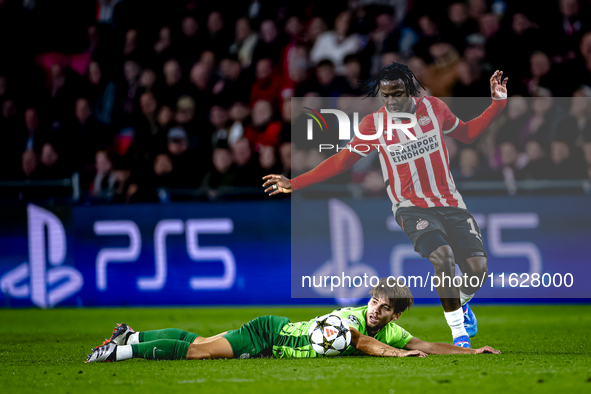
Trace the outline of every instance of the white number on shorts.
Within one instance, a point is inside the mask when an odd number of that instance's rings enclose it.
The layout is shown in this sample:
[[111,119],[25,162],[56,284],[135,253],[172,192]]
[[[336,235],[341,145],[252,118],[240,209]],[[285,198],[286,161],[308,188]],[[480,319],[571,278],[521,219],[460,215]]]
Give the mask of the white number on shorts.
[[478,231],[476,230],[473,218],[468,218],[467,221],[470,225],[471,228],[470,233],[475,235],[481,242],[482,244],[482,240],[480,235]]

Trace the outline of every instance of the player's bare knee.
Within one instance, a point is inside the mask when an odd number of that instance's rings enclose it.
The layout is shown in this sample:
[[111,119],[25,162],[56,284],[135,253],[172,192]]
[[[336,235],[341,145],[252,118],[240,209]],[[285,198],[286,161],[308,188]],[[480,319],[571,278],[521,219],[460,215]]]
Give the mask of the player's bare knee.
[[486,257],[472,257],[467,259],[467,264],[470,270],[472,275],[475,275],[480,277],[488,273],[488,266]]
[[429,259],[436,271],[447,271],[454,268],[454,255],[452,250],[449,245],[443,245],[433,251],[429,257]]

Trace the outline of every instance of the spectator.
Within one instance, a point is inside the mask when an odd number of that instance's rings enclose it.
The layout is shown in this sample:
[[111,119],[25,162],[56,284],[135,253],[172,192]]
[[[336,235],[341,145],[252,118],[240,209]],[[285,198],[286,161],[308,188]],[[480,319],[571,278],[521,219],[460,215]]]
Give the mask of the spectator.
[[543,148],[543,142],[536,138],[533,138],[525,143],[525,152],[527,156],[527,164],[517,174],[517,179],[547,179],[552,167],[552,163]]
[[47,180],[69,178],[72,174],[71,168],[60,155],[52,143],[46,143],[42,146],[39,158],[39,164],[35,171],[36,173],[36,178]]
[[520,170],[519,153],[514,143],[507,141],[500,144],[501,165],[500,170],[500,175],[504,181],[508,192],[513,195],[517,192],[516,179],[516,171]]
[[174,127],[168,133],[167,152],[172,162],[173,169],[172,173],[173,183],[174,187],[185,188],[194,188],[201,184],[208,169],[201,163],[197,163],[195,152],[201,155],[206,154],[209,158],[209,153],[189,151],[189,137],[186,131],[178,127]]
[[83,190],[87,190],[92,180],[94,173],[95,153],[99,150],[107,149],[113,142],[113,135],[93,118],[88,99],[82,97],[76,100],[75,109],[75,120],[72,126],[71,133],[65,141],[66,150],[74,161],[75,165],[75,170],[80,173],[80,185]]
[[217,102],[229,107],[236,101],[244,101],[248,100],[248,91],[252,84],[247,79],[245,73],[241,73],[241,67],[237,58],[230,56],[226,56],[220,63],[220,78],[214,86],[212,90]]
[[419,89],[421,94],[427,96],[432,95],[431,90],[427,82],[426,83],[427,77],[427,66],[422,58],[418,57],[419,56],[414,56],[408,60],[408,67],[412,70],[416,77],[423,85],[426,89]]
[[117,106],[120,110],[118,116],[123,118],[135,115],[136,111],[136,100],[139,95],[138,91],[139,85],[139,78],[141,70],[140,66],[135,60],[126,60],[123,65],[124,76],[124,80],[121,84],[120,88],[117,89],[119,97]]
[[[540,32],[538,25],[528,18],[524,13],[517,12],[511,16],[511,27],[509,31],[503,35],[506,51],[502,59],[495,59],[497,67],[506,71],[507,75],[510,73],[515,81],[519,81],[527,77],[529,69],[528,64],[532,54],[536,51],[544,48],[543,44],[544,40]],[[516,86],[516,90],[511,90],[521,94],[527,93],[519,91],[520,86]]]
[[31,149],[27,149],[22,153],[21,158],[21,163],[22,173],[25,179],[29,179],[34,178],[34,173],[37,167],[38,163],[38,159],[36,153]]
[[358,57],[354,55],[347,55],[344,60],[344,78],[347,85],[346,89],[346,93],[350,94],[354,96],[361,96],[363,93],[359,86],[359,81],[361,78],[361,64]]
[[144,69],[141,74],[140,79],[140,86],[144,92],[151,92],[157,94],[158,87],[157,86],[157,77],[156,72],[152,69]]
[[417,43],[413,48],[415,55],[422,59],[427,63],[431,63],[432,60],[429,49],[432,45],[442,40],[438,25],[433,20],[429,15],[421,15],[418,20],[419,31],[418,32],[419,38]]
[[450,4],[447,10],[447,14],[449,23],[446,27],[447,33],[451,44],[455,47],[458,52],[462,53],[466,47],[466,43],[465,39],[472,34],[478,32],[478,25],[475,20],[469,18],[467,5],[463,2],[456,1]]
[[175,53],[173,46],[172,33],[170,27],[164,26],[159,30],[158,39],[153,46],[153,50],[155,59],[157,66],[164,64],[164,62],[173,57]]
[[499,66],[502,65],[502,59],[507,55],[504,52],[504,37],[499,33],[500,29],[500,22],[496,15],[488,13],[478,17],[479,31],[486,41],[486,52],[493,65],[494,69],[499,69]]
[[279,110],[283,100],[292,94],[292,88],[289,81],[283,78],[275,71],[271,58],[260,59],[256,64],[256,80],[251,89],[250,98],[250,102],[254,103],[259,100],[265,100],[273,104],[273,110]]
[[581,11],[581,5],[579,0],[558,0],[559,11],[554,20],[552,31],[555,40],[561,42],[561,45],[552,48],[555,52],[557,61],[561,62],[567,59],[573,59],[576,55],[577,47],[581,37],[581,33],[589,29],[588,18],[583,18]]
[[108,25],[112,24],[115,7],[121,0],[97,0],[97,22]]
[[55,64],[51,66],[50,89],[50,101],[48,111],[52,121],[62,122],[71,116],[66,109],[73,107],[77,94],[78,77],[75,73],[59,64]]
[[116,179],[113,170],[113,163],[106,151],[98,151],[95,156],[95,163],[96,173],[91,189],[91,196],[96,199],[108,201],[113,200]]
[[258,41],[258,35],[252,31],[250,21],[246,18],[241,18],[236,21],[235,30],[235,41],[231,45],[229,49],[230,54],[237,56],[241,66],[243,69],[247,69],[251,66],[253,57],[254,50]]
[[258,154],[260,170],[260,178],[262,179],[263,176],[270,174],[276,174],[281,172],[282,168],[280,164],[277,160],[277,152],[273,146],[269,146],[261,145]]
[[564,140],[560,134],[555,140],[551,142],[551,152],[550,157],[553,164],[548,174],[548,179],[585,179],[588,175],[587,167],[581,152],[569,145],[568,141]]
[[96,62],[91,62],[88,68],[88,72],[87,76],[89,84],[88,93],[90,104],[94,118],[100,123],[106,125],[112,125],[112,116],[117,94],[115,82],[106,80],[103,76],[100,65]]
[[459,181],[466,180],[472,180],[479,179],[480,171],[480,162],[477,151],[472,148],[468,147],[461,150],[459,157],[459,171],[453,174],[455,180]]
[[157,119],[158,125],[161,129],[167,131],[171,128],[174,123],[175,114],[172,109],[168,106],[162,106],[158,111]]
[[175,55],[181,64],[182,69],[188,70],[192,65],[198,61],[204,48],[203,47],[203,38],[200,33],[198,23],[194,16],[186,16],[182,19],[181,26],[181,33],[179,41],[179,49]]
[[351,15],[349,11],[343,11],[335,18],[334,30],[323,33],[317,39],[310,53],[310,59],[314,64],[318,64],[322,60],[328,59],[334,64],[336,73],[341,76],[344,72],[344,59],[347,55],[356,53],[362,49],[361,40],[360,36],[356,33],[352,33],[351,28]]
[[276,25],[272,20],[264,20],[260,26],[259,38],[252,55],[252,63],[256,64],[263,59],[270,59],[273,65],[279,65],[282,50],[287,43],[287,38],[279,35]]
[[197,62],[192,66],[190,74],[190,80],[191,84],[188,88],[188,92],[195,102],[200,104],[196,108],[196,119],[200,122],[205,120],[209,112],[207,103],[212,103],[212,85],[210,79],[211,72],[208,69],[207,65],[201,62]]
[[227,52],[232,42],[230,37],[228,34],[222,14],[218,11],[212,11],[207,18],[207,33],[205,37],[206,47],[208,49],[214,53],[217,59],[221,59]]
[[192,142],[193,147],[197,142],[199,127],[198,121],[196,118],[196,104],[192,97],[187,95],[185,95],[180,97],[176,103],[176,113],[175,117],[176,123],[187,131]]
[[[233,122],[229,130],[229,134],[227,138],[228,145],[231,146],[239,139],[244,135],[244,125],[250,121],[250,110],[249,106],[245,103],[238,101],[231,106],[229,113],[229,119]],[[286,101],[283,105],[288,104],[289,106],[289,102]]]
[[202,185],[210,189],[210,197],[212,198],[217,195],[216,191],[219,187],[230,186],[234,185],[236,177],[236,171],[233,162],[232,154],[226,145],[221,145],[215,149],[213,153],[213,167],[204,178]]
[[281,137],[281,122],[275,121],[273,119],[273,110],[271,105],[268,101],[262,100],[258,100],[255,104],[252,111],[252,125],[245,128],[244,132],[244,136],[250,143],[251,147],[258,151],[261,146],[269,146],[276,147],[279,145]]
[[510,100],[508,100],[505,118],[505,122],[503,126],[499,131],[496,137],[496,144],[500,145],[501,142],[510,141],[517,145],[519,144],[520,139],[519,134],[522,130],[532,115],[529,106],[528,101],[524,98],[520,96],[512,96]]
[[245,187],[259,187],[261,178],[260,175],[261,171],[258,163],[258,159],[251,149],[249,140],[245,138],[241,138],[235,142],[231,149],[232,151],[233,160],[236,166],[236,174],[234,184],[234,186]]
[[525,81],[530,95],[534,95],[540,87],[551,88],[551,84],[549,79],[549,75],[551,68],[550,60],[546,54],[540,51],[535,51],[530,58],[530,73],[531,77]]
[[589,122],[589,117],[591,114],[591,88],[584,86],[575,91],[575,92],[570,100],[570,113],[559,125],[556,132],[563,134],[568,135],[567,139],[570,145],[579,147],[582,146],[583,137],[586,129],[591,129],[591,122]]
[[554,137],[558,125],[564,118],[564,112],[555,105],[555,101],[550,92],[546,89],[540,88],[537,92],[538,97],[536,97],[532,100],[531,107],[533,111],[532,115],[518,134],[519,138],[518,146],[523,147],[525,143],[534,135],[538,134],[542,141],[551,141]]
[[163,70],[165,85],[163,93],[163,99],[162,101],[168,105],[174,105],[178,99],[184,92],[185,88],[181,82],[182,78],[182,71],[179,62],[175,59],[170,59],[164,63]]
[[313,17],[309,23],[306,39],[309,45],[313,47],[317,41],[320,36],[328,30],[324,21],[321,17]]
[[138,29],[128,29],[125,35],[123,50],[123,56],[128,58],[132,56],[139,57],[138,44]]
[[456,82],[457,78],[457,73],[456,69],[459,59],[458,53],[452,45],[446,42],[440,42],[432,45],[429,49],[430,54],[434,63],[428,66],[425,81],[430,88],[434,96],[439,97],[451,97],[452,89]]
[[209,119],[211,125],[213,129],[211,142],[211,146],[217,146],[220,142],[224,142],[228,144],[229,133],[229,129],[230,125],[227,110],[223,107],[219,105],[213,105],[210,110],[210,114]]
[[300,86],[300,91],[311,92],[309,91],[317,92],[322,97],[338,97],[345,93],[349,93],[350,91],[348,84],[345,78],[341,76],[336,76],[335,69],[333,62],[327,59],[318,63],[315,72],[315,80],[311,80],[307,83]]
[[[465,66],[460,63],[457,66],[459,81],[462,86],[457,92],[455,86],[453,94],[462,97],[483,97],[489,89],[489,79],[494,71],[486,59],[485,44],[483,37],[478,34],[474,34],[466,37],[466,46],[464,52],[464,58]],[[479,114],[471,113],[468,118],[473,118]]]

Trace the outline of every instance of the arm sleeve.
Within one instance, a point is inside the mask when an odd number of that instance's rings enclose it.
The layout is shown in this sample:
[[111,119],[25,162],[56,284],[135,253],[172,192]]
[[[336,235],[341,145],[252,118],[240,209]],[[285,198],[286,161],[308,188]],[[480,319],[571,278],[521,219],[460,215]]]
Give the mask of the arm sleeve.
[[[364,140],[356,136],[348,143],[347,148],[332,156],[325,160],[315,168],[291,180],[293,190],[298,190],[323,181],[339,174],[349,169],[358,161],[362,158],[366,156],[375,149],[376,140]],[[359,132],[364,134],[371,135],[375,135],[375,128],[373,115],[368,115],[359,123]]]
[[363,156],[350,152],[347,148],[321,162],[317,167],[297,177],[290,180],[293,190],[301,189],[320,182],[342,173],[352,167]]
[[[483,134],[505,107],[507,100],[505,99],[493,99],[492,104],[478,117],[466,123],[458,119],[457,117],[456,126],[446,132],[444,127],[443,133],[448,135],[453,138],[464,143],[469,144],[475,141],[477,137]],[[452,112],[448,108],[448,112]]]
[[395,325],[389,325],[384,329],[388,330],[385,333],[385,342],[390,346],[401,349],[405,347],[405,345],[414,337],[403,328],[399,326]]

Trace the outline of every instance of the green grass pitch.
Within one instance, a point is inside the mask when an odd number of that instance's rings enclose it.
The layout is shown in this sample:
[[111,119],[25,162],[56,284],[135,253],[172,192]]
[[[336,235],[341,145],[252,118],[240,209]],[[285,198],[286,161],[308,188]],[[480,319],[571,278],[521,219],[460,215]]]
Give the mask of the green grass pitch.
[[[474,305],[473,309],[479,321],[479,333],[473,340],[473,346],[490,345],[501,350],[502,355],[471,355],[431,356],[425,359],[402,358],[344,357],[288,360],[282,359],[177,361],[149,361],[137,359],[119,363],[85,364],[86,355],[110,333],[116,322],[125,322],[138,331],[174,327],[208,336],[237,327],[255,317],[268,314],[288,316],[292,321],[306,320],[331,311],[333,307],[295,308],[261,307],[257,308],[111,309],[0,310],[0,393],[36,392],[51,393],[135,392],[144,394],[153,392],[240,393],[343,393],[348,392],[382,394],[463,392],[477,394],[515,392],[591,392],[591,305],[551,306],[484,306]],[[432,341],[450,342],[450,334],[440,307],[425,307],[417,306],[402,315],[398,323],[419,338]]]

